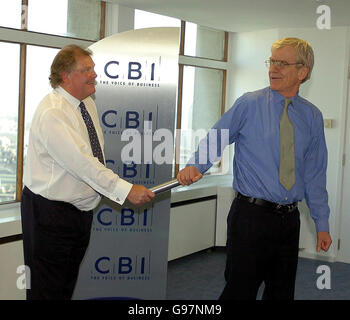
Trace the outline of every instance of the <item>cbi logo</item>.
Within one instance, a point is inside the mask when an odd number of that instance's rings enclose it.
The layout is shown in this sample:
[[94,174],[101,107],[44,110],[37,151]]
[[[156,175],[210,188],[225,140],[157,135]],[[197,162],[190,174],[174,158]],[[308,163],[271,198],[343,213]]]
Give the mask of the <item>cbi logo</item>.
[[101,226],[106,227],[152,227],[152,213],[153,209],[149,208],[143,209],[142,212],[136,212],[131,208],[122,208],[120,214],[116,214],[111,208],[103,208],[97,213],[96,218],[97,223]]
[[132,274],[133,277],[138,276],[144,276],[150,274],[151,264],[151,250],[148,255],[123,256],[117,256],[113,257],[109,256],[103,256],[96,259],[94,266],[95,271],[100,275],[128,275]]
[[157,68],[159,63],[156,64],[155,62],[151,63],[147,60],[143,61],[143,63],[139,61],[132,61],[122,62],[113,60],[106,63],[104,67],[104,74],[109,78],[114,80],[123,78],[129,80],[138,80],[151,81],[155,81]]
[[136,129],[140,127],[140,123],[144,124],[144,121],[152,121],[153,113],[151,112],[143,116],[143,120],[140,120],[140,113],[136,111],[126,111],[124,115],[120,115],[121,112],[118,113],[118,111],[113,109],[109,109],[111,110],[107,110],[102,114],[101,119],[102,125],[109,129],[113,128],[113,129],[118,127],[124,129]]
[[106,161],[107,167],[116,173],[123,178],[133,178],[137,177],[147,179],[154,179],[155,175],[154,170],[152,170],[153,167],[149,164],[145,164],[141,166],[140,164],[130,163],[123,163],[121,169],[117,170],[118,166],[116,164],[117,162],[113,160],[109,159],[107,160]]

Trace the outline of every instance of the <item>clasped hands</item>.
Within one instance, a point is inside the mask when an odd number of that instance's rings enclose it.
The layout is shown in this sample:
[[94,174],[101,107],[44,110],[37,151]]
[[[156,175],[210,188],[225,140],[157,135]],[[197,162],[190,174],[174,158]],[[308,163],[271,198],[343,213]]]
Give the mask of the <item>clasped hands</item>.
[[[127,198],[132,204],[140,206],[154,199],[155,195],[152,191],[141,185],[134,184],[132,187],[127,197]],[[195,167],[191,166],[190,167],[186,167],[178,173],[177,178],[182,186],[189,185],[201,179],[202,175]]]

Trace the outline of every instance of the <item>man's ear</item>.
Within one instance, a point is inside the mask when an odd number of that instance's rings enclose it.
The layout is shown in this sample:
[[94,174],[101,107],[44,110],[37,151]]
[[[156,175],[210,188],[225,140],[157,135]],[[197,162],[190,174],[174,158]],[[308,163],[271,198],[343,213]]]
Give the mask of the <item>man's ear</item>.
[[63,83],[67,83],[69,80],[69,75],[71,75],[67,72],[63,71],[62,73],[61,71],[61,78]]
[[309,67],[304,66],[302,67],[298,70],[298,77],[300,81],[302,81],[306,78],[308,74],[310,69],[309,68]]

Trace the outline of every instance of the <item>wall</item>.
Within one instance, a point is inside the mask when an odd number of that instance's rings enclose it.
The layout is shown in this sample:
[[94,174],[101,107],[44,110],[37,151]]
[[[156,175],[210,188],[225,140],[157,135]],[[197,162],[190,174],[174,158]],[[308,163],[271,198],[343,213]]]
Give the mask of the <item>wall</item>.
[[[340,210],[339,206],[340,200],[338,196],[341,190],[342,164],[342,157],[345,125],[343,115],[346,108],[348,57],[349,53],[348,36],[348,27],[335,27],[327,31],[314,28],[278,29],[241,33],[231,33],[229,44],[229,62],[227,96],[227,109],[231,106],[236,99],[245,92],[259,89],[268,86],[268,71],[264,65],[264,61],[270,57],[270,47],[273,42],[283,37],[292,36],[303,38],[310,42],[315,52],[315,65],[311,80],[301,86],[300,95],[304,97],[319,107],[325,118],[333,119],[333,128],[325,128],[325,133],[328,150],[327,186],[329,194],[329,203],[331,211],[330,222],[330,230],[333,240],[333,244],[328,253],[318,255],[318,258],[335,259],[337,254],[336,245],[338,237]],[[307,206],[303,202],[300,207],[302,212],[302,232],[300,241],[303,248],[305,256],[316,256],[315,247],[316,240],[314,222],[310,219]]]
[[243,33],[230,33],[229,42],[229,49],[227,79],[227,90],[226,109],[230,108],[233,105],[234,101],[244,93],[250,91],[254,91],[269,85],[267,70],[263,62],[270,57],[270,50],[271,44],[278,39],[278,32],[277,28],[272,30],[267,30]]
[[[342,158],[345,127],[343,113],[346,108],[347,84],[348,64],[348,50],[349,50],[347,38],[348,28],[342,27],[335,27],[328,31],[315,29],[290,29],[280,30],[279,36],[284,37],[290,35],[307,38],[314,49],[315,57],[315,65],[312,76],[312,81],[307,82],[301,87],[300,94],[315,104],[322,111],[324,118],[333,119],[333,128],[325,128],[325,133],[328,151],[327,189],[329,194],[329,204],[331,212],[330,221],[330,231],[333,238],[333,244],[328,255],[336,257],[337,253],[337,245],[339,234],[340,206],[340,199],[337,194],[341,194]],[[310,231],[314,230],[312,221],[308,218],[307,230],[308,232],[305,238],[305,247],[306,251],[311,251],[315,240],[310,235]]]

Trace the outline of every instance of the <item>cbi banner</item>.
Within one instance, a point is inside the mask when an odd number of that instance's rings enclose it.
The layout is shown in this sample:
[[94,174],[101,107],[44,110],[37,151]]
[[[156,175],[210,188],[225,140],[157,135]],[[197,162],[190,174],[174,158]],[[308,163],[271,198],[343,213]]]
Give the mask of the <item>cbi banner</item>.
[[[169,150],[174,150],[174,143],[173,139],[178,72],[179,28],[151,28],[130,31],[114,35],[98,42],[91,46],[97,79],[95,99],[105,140],[105,154],[107,166],[124,179],[134,184],[142,184],[149,188],[172,178],[172,164],[168,161],[172,154]],[[111,201],[104,199],[95,211],[94,216],[89,247],[82,263],[73,299],[164,299],[166,294],[170,205],[170,192],[156,196],[155,202],[143,207],[135,207],[126,202],[122,207]]]

